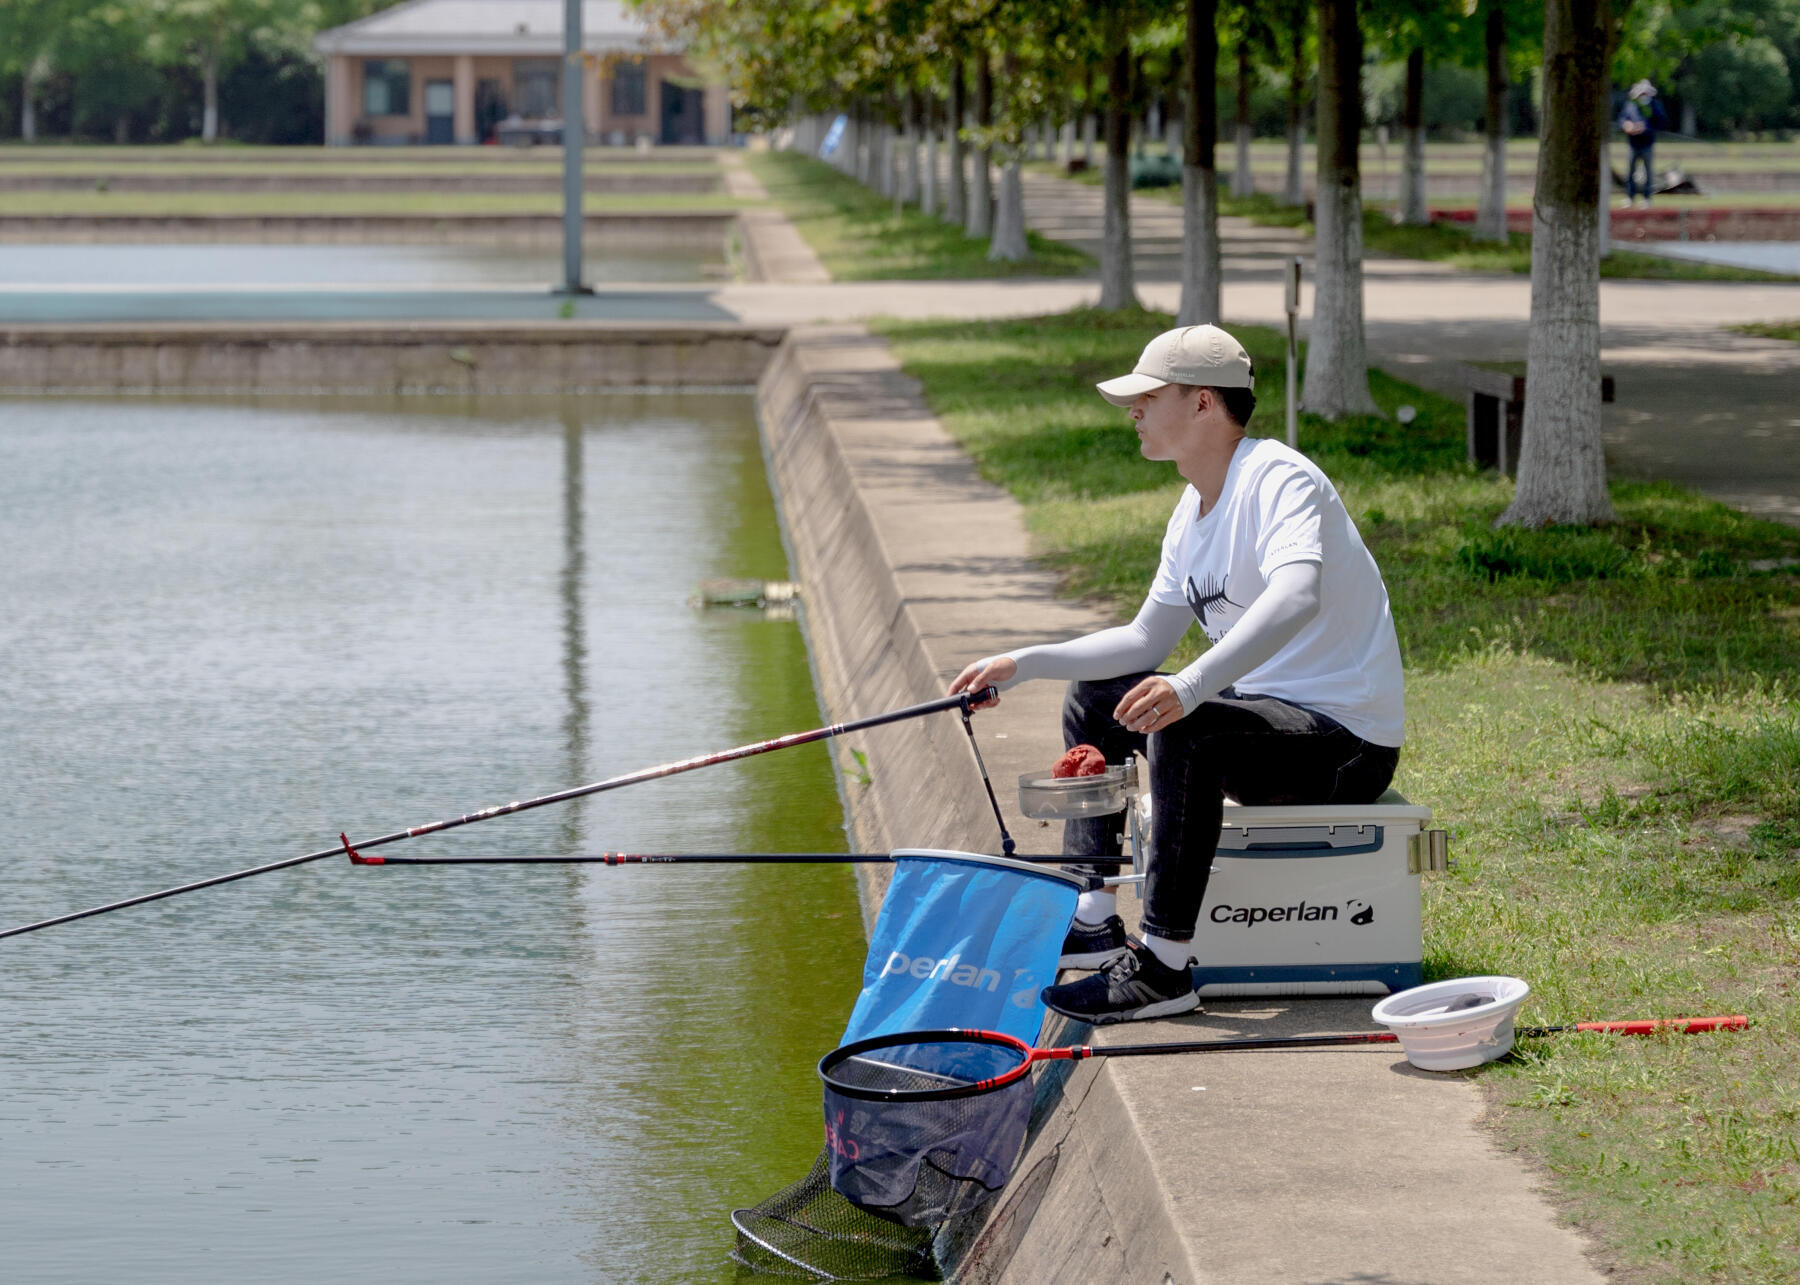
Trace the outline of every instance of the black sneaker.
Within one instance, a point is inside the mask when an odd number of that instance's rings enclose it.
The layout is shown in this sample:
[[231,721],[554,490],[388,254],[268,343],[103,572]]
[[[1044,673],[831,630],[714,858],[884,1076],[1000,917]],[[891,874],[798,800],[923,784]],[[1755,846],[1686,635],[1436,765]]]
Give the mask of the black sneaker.
[[1101,972],[1075,982],[1045,988],[1042,993],[1043,1002],[1054,1011],[1096,1025],[1176,1015],[1198,1009],[1200,1000],[1188,969],[1173,969],[1163,964],[1147,946],[1132,944],[1118,960]]
[[1062,969],[1101,969],[1125,953],[1127,946],[1126,932],[1122,919],[1114,914],[1098,925],[1089,925],[1077,920],[1073,922],[1063,944],[1058,966]]

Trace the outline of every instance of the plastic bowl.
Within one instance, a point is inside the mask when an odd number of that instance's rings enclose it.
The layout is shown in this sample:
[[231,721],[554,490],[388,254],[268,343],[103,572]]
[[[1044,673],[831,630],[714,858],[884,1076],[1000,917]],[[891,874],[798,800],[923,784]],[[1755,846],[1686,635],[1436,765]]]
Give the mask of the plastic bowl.
[[1411,1065],[1437,1072],[1466,1069],[1499,1059],[1513,1047],[1515,1014],[1531,990],[1524,980],[1502,976],[1480,976],[1432,983],[1390,995],[1374,1006],[1373,1018],[1395,1032]]
[[1126,808],[1128,767],[1110,764],[1102,775],[1056,778],[1046,772],[1025,774],[1018,778],[1020,811],[1028,818],[1049,820],[1081,818],[1122,812]]

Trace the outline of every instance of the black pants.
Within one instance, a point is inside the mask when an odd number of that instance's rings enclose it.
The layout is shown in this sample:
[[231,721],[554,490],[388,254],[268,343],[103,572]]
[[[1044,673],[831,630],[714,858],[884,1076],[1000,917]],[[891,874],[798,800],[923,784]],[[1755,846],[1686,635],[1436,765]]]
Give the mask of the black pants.
[[[1220,832],[1225,796],[1245,805],[1368,803],[1377,799],[1390,784],[1400,751],[1364,741],[1326,715],[1274,697],[1240,696],[1229,688],[1168,728],[1149,736],[1128,731],[1112,717],[1120,697],[1148,675],[1139,673],[1106,680],[1071,682],[1063,708],[1064,745],[1091,744],[1103,752],[1108,763],[1122,763],[1132,751],[1147,753],[1154,817],[1146,870],[1143,930],[1173,941],[1189,941],[1194,934]],[[1119,816],[1067,821],[1062,850],[1067,856],[1117,858],[1122,854]],[[1082,863],[1081,870],[1116,874],[1117,862]]]

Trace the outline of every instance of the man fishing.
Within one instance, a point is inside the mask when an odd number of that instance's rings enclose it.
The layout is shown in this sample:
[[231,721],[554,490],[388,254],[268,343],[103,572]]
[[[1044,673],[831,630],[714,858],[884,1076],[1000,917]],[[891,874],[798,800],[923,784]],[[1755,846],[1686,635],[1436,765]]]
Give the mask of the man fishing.
[[[1063,949],[1062,966],[1101,971],[1043,992],[1049,1008],[1095,1024],[1168,1016],[1198,1008],[1191,948],[1228,795],[1246,805],[1372,803],[1392,781],[1404,724],[1401,664],[1384,581],[1331,483],[1309,459],[1277,441],[1245,435],[1255,404],[1253,367],[1243,347],[1223,329],[1201,325],[1169,330],[1149,342],[1132,372],[1096,386],[1107,402],[1128,409],[1146,459],[1171,462],[1188,483],[1167,524],[1160,561],[1148,595],[1132,623],[1063,642],[1023,648],[973,662],[951,683],[949,694],[1046,678],[1071,680],[1062,713],[1065,745],[1094,744],[1112,764],[1147,753],[1154,821],[1148,855],[1141,943],[1127,938],[1112,890],[1083,893]],[[1062,849],[1087,873],[1116,874],[1121,853],[1118,817],[1067,822]],[[1196,621],[1212,645],[1178,673],[1155,672]]]

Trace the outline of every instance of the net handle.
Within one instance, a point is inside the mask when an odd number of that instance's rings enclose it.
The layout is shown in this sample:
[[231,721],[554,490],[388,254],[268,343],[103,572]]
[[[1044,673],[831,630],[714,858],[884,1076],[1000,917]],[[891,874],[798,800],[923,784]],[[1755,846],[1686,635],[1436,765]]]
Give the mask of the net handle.
[[[1098,1047],[1080,1045],[1038,1049],[1007,1033],[978,1029],[946,1028],[875,1035],[843,1046],[826,1055],[817,1066],[820,1079],[834,1092],[861,1100],[897,1103],[944,1101],[998,1091],[1024,1078],[1035,1063],[1062,1060],[1077,1061],[1095,1057],[1125,1057],[1309,1047],[1394,1043],[1399,1038],[1390,1031],[1160,1043]],[[837,1067],[854,1058],[885,1049],[923,1043],[976,1044],[1007,1050],[1018,1058],[1017,1064],[994,1076],[962,1085],[917,1089],[874,1088],[841,1080],[836,1076]]]

